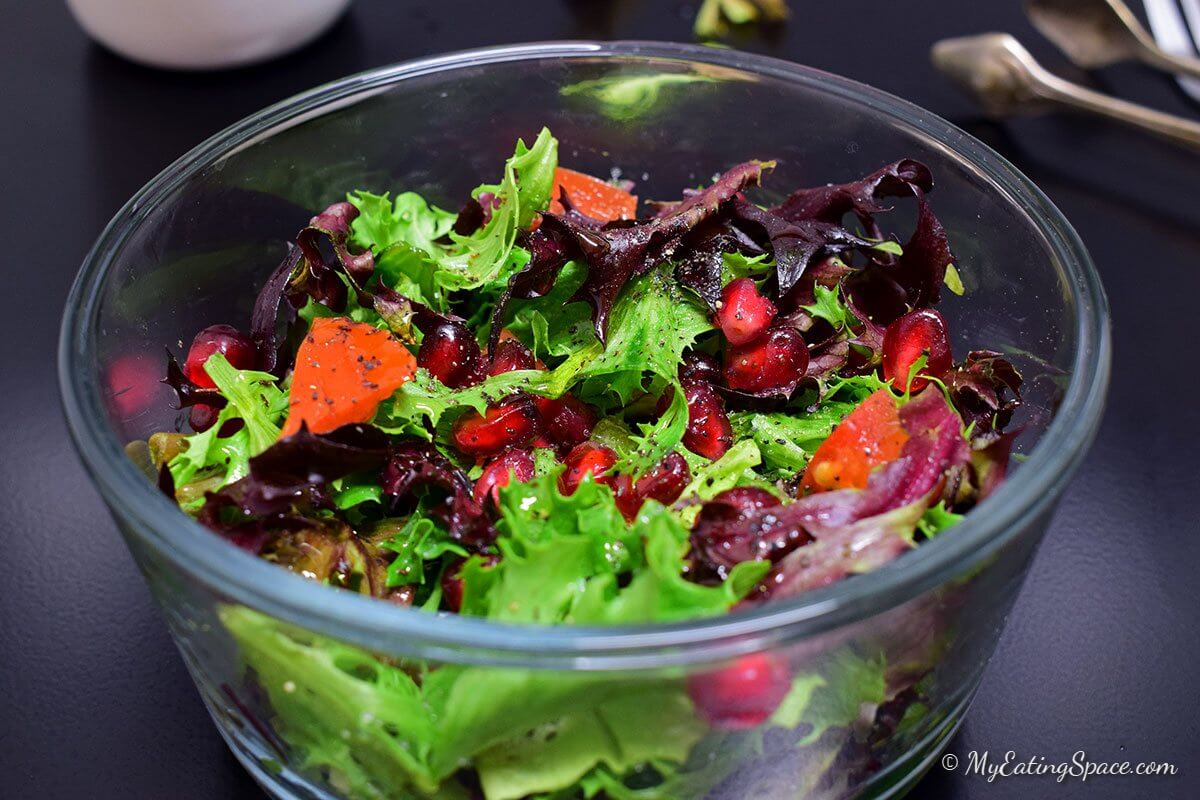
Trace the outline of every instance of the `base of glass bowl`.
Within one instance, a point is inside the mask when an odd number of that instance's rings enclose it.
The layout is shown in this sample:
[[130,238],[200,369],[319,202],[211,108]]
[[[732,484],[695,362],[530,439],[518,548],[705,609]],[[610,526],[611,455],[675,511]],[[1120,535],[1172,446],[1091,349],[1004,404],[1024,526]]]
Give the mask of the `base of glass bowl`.
[[[311,785],[308,780],[281,764],[275,754],[256,737],[246,735],[229,723],[220,703],[202,693],[203,700],[218,729],[235,757],[267,795],[275,800],[340,800],[337,796]],[[901,758],[882,771],[872,776],[857,796],[861,800],[898,800],[912,790],[931,768],[961,726],[976,692],[977,681],[941,723],[931,731]]]

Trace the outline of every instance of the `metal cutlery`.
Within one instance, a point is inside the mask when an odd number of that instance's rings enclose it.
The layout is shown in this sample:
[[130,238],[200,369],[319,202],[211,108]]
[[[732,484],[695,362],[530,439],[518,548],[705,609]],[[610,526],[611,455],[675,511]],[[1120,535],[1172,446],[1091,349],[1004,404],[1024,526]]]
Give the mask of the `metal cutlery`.
[[1154,134],[1171,141],[1200,150],[1200,123],[1156,111],[1091,90],[1060,78],[1045,70],[1013,36],[1001,32],[942,40],[933,45],[931,53],[935,66],[976,96],[986,111],[993,116],[1005,116],[1043,112],[1063,108],[1099,115]]
[[1200,78],[1200,59],[1176,55],[1163,50],[1123,0],[1026,0],[1026,11],[1034,26],[1064,52],[1071,61],[1085,69],[1093,69],[1130,60],[1137,60],[1161,70]]

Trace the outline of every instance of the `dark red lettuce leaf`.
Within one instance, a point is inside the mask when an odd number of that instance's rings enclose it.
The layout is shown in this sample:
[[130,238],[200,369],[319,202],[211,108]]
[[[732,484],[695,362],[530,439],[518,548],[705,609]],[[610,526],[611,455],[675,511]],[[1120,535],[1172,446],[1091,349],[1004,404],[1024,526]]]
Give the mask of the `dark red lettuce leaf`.
[[262,453],[250,459],[250,474],[207,496],[197,519],[214,530],[229,533],[250,522],[259,528],[269,527],[280,520],[307,519],[306,511],[330,507],[327,491],[328,482],[355,472],[378,469],[384,465],[387,457],[387,436],[370,425],[346,425],[326,434],[312,434],[304,426],[297,433],[278,441]]
[[850,250],[870,247],[873,243],[851,233],[839,224],[812,219],[789,220],[739,197],[731,203],[730,212],[735,222],[761,234],[775,259],[778,297],[786,297],[798,283],[808,267],[817,257],[836,255]]
[[486,552],[496,537],[496,532],[486,510],[474,501],[471,480],[430,443],[411,441],[392,445],[382,477],[383,490],[395,512],[412,511],[420,497],[433,490],[440,500],[428,511],[431,516],[440,520],[452,538],[477,552]]
[[910,436],[899,457],[872,474],[865,490],[848,489],[813,494],[785,505],[760,509],[742,516],[740,538],[750,541],[801,543],[787,554],[764,580],[755,599],[791,595],[832,582],[855,572],[873,568],[908,549],[908,534],[948,472],[966,465],[971,451],[961,434],[961,420],[936,387],[930,387],[909,401],[900,411],[902,424]]
[[911,196],[915,187],[925,192],[931,191],[933,184],[931,172],[924,164],[910,159],[904,159],[885,166],[857,181],[841,184],[834,184],[797,190],[771,211],[789,221],[814,220],[835,224],[840,223],[846,214],[853,212],[871,233],[873,215],[891,209],[879,202],[881,198]]
[[909,308],[931,307],[938,302],[947,268],[954,260],[944,228],[933,211],[923,191],[917,190],[918,210],[917,226],[912,236],[903,248],[903,253],[894,264],[886,267],[888,274],[907,291]]
[[[370,250],[356,254],[349,251],[350,225],[360,212],[351,204],[343,201],[332,205],[311,219],[309,223],[296,237],[302,257],[287,286],[287,296],[295,307],[303,306],[305,297],[309,297],[337,312],[345,308],[348,290],[339,275],[343,276],[360,292],[374,271],[374,260]],[[324,239],[332,250],[334,258],[328,261],[321,251],[321,243]]]
[[1020,431],[1014,430],[1005,432],[989,431],[973,437],[972,451],[969,469],[971,484],[974,489],[975,495],[972,499],[977,502],[989,496],[1005,479],[1009,466],[1013,444]]
[[370,297],[371,307],[382,317],[392,332],[402,339],[409,342],[415,341],[414,328],[427,335],[442,326],[450,326],[465,340],[473,339],[474,335],[469,332],[462,318],[452,314],[438,312],[397,292],[389,287],[379,283]]
[[675,271],[675,278],[680,284],[693,290],[714,311],[721,297],[725,253],[739,252],[751,256],[759,255],[765,252],[751,237],[724,219],[710,218],[687,234],[677,252],[680,259]]
[[[688,195],[681,201],[661,210],[658,215],[646,220],[613,222],[597,230],[591,220],[570,209],[564,214],[545,214],[539,229],[557,244],[553,259],[535,259],[511,280],[527,285],[530,278],[525,273],[536,274],[538,282],[544,282],[546,274],[561,268],[567,260],[580,259],[588,265],[587,276],[575,299],[587,301],[592,308],[595,331],[602,342],[605,338],[608,317],[620,291],[630,279],[673,257],[681,248],[684,236],[714,215],[728,202],[749,186],[757,184],[761,177],[773,164],[754,161],[734,166],[707,188]],[[556,252],[559,246],[566,249],[565,259]],[[492,325],[502,322],[502,317],[495,316]],[[514,290],[512,296],[522,296]]]
[[[274,373],[279,361],[280,338],[286,338],[286,332],[295,317],[294,306],[284,302],[285,290],[303,255],[298,247],[289,246],[289,252],[268,278],[257,295],[251,317],[251,338],[256,349],[258,370]],[[285,318],[280,322],[281,309]],[[280,329],[282,323],[282,337]]]
[[228,402],[218,389],[202,387],[191,381],[186,375],[171,352],[166,350],[167,364],[166,377],[160,382],[167,385],[175,392],[177,399],[177,407],[181,409],[201,404],[209,405],[215,408],[222,408]]
[[1023,380],[1017,369],[1000,353],[987,350],[976,350],[970,352],[961,364],[949,371],[943,378],[952,399],[966,423],[975,423],[976,429],[981,432],[1004,428],[1021,402],[1021,388]]
[[520,271],[511,277],[505,289],[497,299],[492,313],[488,344],[489,359],[495,353],[509,303],[513,298],[528,299],[541,296],[549,292],[561,270],[571,258],[574,250],[569,238],[560,233],[548,230],[544,224],[536,230],[519,235],[517,244],[530,252],[530,262]]

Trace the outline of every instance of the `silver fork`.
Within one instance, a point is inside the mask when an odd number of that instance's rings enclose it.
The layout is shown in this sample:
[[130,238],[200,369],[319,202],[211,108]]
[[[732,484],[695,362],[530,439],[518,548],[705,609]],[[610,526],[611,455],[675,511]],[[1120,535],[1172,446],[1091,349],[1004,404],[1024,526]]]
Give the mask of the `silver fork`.
[[[1150,27],[1156,41],[1163,50],[1175,56],[1194,58],[1200,56],[1200,0],[1143,0]],[[1178,80],[1181,88],[1196,100],[1200,100],[1200,78],[1180,76]]]

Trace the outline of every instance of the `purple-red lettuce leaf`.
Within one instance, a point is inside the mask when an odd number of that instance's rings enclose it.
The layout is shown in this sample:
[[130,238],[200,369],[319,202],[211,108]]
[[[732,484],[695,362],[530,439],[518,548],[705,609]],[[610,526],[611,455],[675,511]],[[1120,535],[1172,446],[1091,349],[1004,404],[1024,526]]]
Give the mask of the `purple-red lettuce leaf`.
[[497,535],[487,511],[473,498],[473,486],[469,478],[430,443],[415,441],[392,444],[382,478],[383,493],[396,513],[413,509],[417,501],[432,490],[435,501],[428,509],[429,515],[440,522],[453,540],[476,552],[486,552]]
[[739,197],[733,200],[730,209],[734,221],[759,232],[765,239],[775,259],[778,297],[786,297],[799,282],[807,269],[818,256],[836,255],[850,250],[871,248],[875,243],[849,232],[839,224],[812,219],[789,220]]
[[840,223],[847,213],[854,213],[874,238],[880,238],[873,229],[873,216],[892,208],[880,202],[881,198],[911,196],[915,187],[925,192],[931,191],[933,184],[931,172],[924,164],[910,159],[904,159],[887,165],[857,181],[800,189],[792,193],[784,202],[771,210],[788,221],[813,220],[836,224]]
[[[279,360],[280,339],[286,339],[286,332],[295,317],[295,310],[290,302],[284,303],[285,292],[302,256],[300,248],[289,245],[288,253],[268,278],[257,295],[252,313],[250,334],[256,350],[258,370],[274,373]],[[280,320],[281,309],[285,319]]]
[[[898,458],[872,473],[865,490],[847,489],[813,494],[782,506],[767,506],[744,514],[724,533],[741,541],[774,543],[770,549],[777,556],[786,553],[760,586],[759,599],[793,594],[856,572],[875,567],[910,547],[912,530],[946,474],[967,464],[971,450],[961,432],[962,422],[937,388],[932,386],[909,401],[900,410],[901,423],[910,436]],[[762,548],[746,545],[747,553]]]
[[[332,205],[311,219],[308,225],[299,232],[296,242],[302,256],[286,288],[288,298],[294,307],[300,308],[308,297],[335,311],[345,309],[348,292],[343,277],[360,293],[374,271],[374,258],[370,250],[355,254],[349,250],[350,225],[360,212],[352,203],[342,201]],[[327,260],[320,250],[322,239],[327,241],[334,255],[333,261]]]
[[161,382],[171,388],[176,393],[178,409],[203,404],[218,408],[224,407],[228,401],[226,397],[216,388],[202,387],[190,380],[186,375],[173,354],[167,349],[167,365],[166,376]]
[[723,219],[710,218],[686,235],[678,251],[679,259],[675,272],[676,281],[695,292],[710,308],[715,310],[720,300],[725,270],[725,254],[736,252],[748,255],[760,255],[765,252],[747,234]]
[[962,363],[950,370],[943,378],[953,402],[967,424],[975,423],[975,431],[984,432],[1002,428],[1006,426],[1021,403],[1022,376],[1009,360],[998,352],[986,350],[970,351]]
[[907,301],[910,308],[931,307],[938,302],[948,266],[954,261],[945,229],[933,211],[923,191],[917,190],[918,210],[917,226],[911,238],[903,247],[903,253],[893,263],[882,268],[907,292]]
[[329,482],[355,472],[383,467],[387,457],[387,437],[379,430],[367,425],[355,424],[344,426],[326,434],[313,434],[304,427],[296,433],[280,440],[249,461],[250,474],[207,496],[197,518],[204,524],[223,533],[238,528],[244,523],[265,518],[281,519],[305,516],[304,511],[331,507],[327,490]]
[[[609,314],[621,290],[630,280],[675,255],[682,245],[683,237],[713,215],[748,186],[757,184],[763,174],[773,167],[773,163],[753,161],[734,166],[707,188],[688,195],[681,201],[664,209],[656,216],[646,220],[613,222],[597,230],[590,220],[569,209],[565,214],[544,214],[539,232],[544,229],[548,236],[567,247],[566,257],[559,265],[557,256],[550,262],[535,258],[522,272],[531,273],[536,270],[540,281],[549,272],[548,263],[559,269],[569,259],[578,259],[587,264],[587,276],[575,299],[588,302],[592,309],[594,326],[598,339],[605,341]],[[522,281],[528,280],[519,273],[511,280]],[[494,326],[503,320],[494,317]]]

